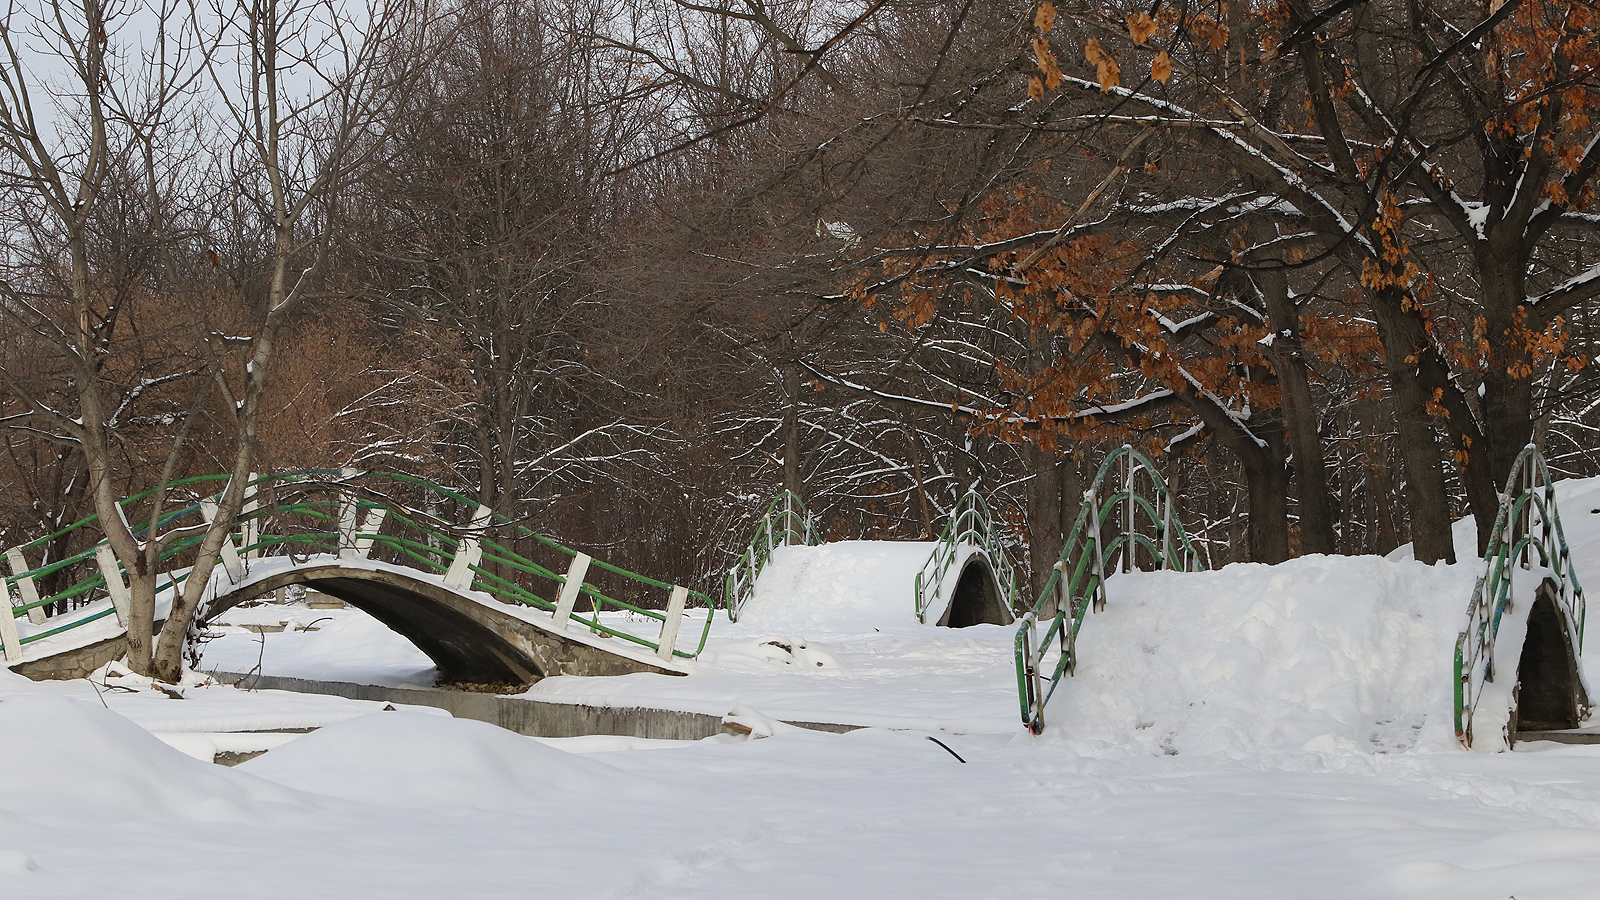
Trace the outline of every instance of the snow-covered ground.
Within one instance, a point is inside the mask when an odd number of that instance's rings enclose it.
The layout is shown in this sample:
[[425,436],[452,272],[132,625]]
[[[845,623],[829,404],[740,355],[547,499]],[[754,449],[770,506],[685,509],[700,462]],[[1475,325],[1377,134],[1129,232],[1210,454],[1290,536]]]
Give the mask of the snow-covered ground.
[[[767,717],[879,725],[839,736],[774,726],[772,737],[670,742],[618,738],[530,739],[475,722],[335,698],[191,685],[177,701],[124,677],[99,693],[87,682],[36,685],[0,671],[0,897],[555,897],[1260,898],[1588,898],[1600,893],[1600,748],[1524,743],[1513,753],[1463,753],[1450,736],[1450,653],[1477,567],[1428,567],[1403,559],[1309,557],[1278,566],[1236,565],[1214,573],[1129,575],[1112,579],[1110,603],[1084,626],[1080,667],[1049,706],[1047,733],[1031,738],[1018,728],[1010,628],[935,629],[915,624],[904,569],[913,548],[831,545],[780,553],[738,625],[717,621],[708,651],[687,677],[551,678],[534,685],[533,695],[675,706],[722,713],[739,704]],[[231,614],[235,624],[292,624],[262,637],[238,627],[208,647],[206,666],[348,680],[427,681],[429,661],[366,616],[329,611],[259,607]],[[1562,513],[1586,583],[1600,584],[1600,482],[1563,485]],[[262,738],[277,748],[231,770],[175,750],[184,733],[222,749],[223,732],[316,727],[310,735]],[[1600,641],[1591,641],[1585,664],[1600,672]]]

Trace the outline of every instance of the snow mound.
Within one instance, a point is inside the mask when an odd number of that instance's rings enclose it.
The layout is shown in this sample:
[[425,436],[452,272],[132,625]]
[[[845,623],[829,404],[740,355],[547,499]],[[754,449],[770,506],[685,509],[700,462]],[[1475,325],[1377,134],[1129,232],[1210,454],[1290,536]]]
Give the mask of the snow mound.
[[0,796],[0,820],[29,821],[42,825],[78,823],[88,820],[112,822],[169,814],[205,821],[240,822],[259,819],[258,801],[299,804],[302,800],[286,790],[189,757],[122,716],[82,700],[46,695],[12,695],[0,700],[0,770],[9,773]]
[[237,767],[250,773],[299,790],[384,806],[442,810],[489,809],[532,810],[556,802],[568,806],[584,796],[620,788],[648,793],[652,783],[611,767],[486,723],[404,711],[385,711],[350,719],[326,727]]
[[881,628],[917,625],[914,596],[916,575],[934,550],[935,542],[841,541],[814,546],[791,546],[775,548],[740,616],[741,623],[769,633],[811,636],[831,634],[859,634]]
[[1046,711],[1047,731],[1092,755],[1139,750],[1156,754],[1213,753],[1242,758],[1266,752],[1319,751],[1377,753],[1454,747],[1451,698],[1453,646],[1476,573],[1474,566],[1436,567],[1372,557],[1307,556],[1278,565],[1236,564],[1210,573],[1125,573],[1108,580],[1108,604],[1102,612],[1091,613],[1080,634],[1078,673],[1064,682]]

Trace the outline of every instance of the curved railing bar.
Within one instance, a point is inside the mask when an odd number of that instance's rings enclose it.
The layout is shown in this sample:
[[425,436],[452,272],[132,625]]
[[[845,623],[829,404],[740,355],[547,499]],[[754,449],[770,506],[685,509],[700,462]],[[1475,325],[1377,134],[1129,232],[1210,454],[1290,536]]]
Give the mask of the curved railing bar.
[[[1014,644],[1021,721],[1033,734],[1041,733],[1045,725],[1044,710],[1063,678],[1076,668],[1076,640],[1089,610],[1102,608],[1105,602],[1105,581],[1111,574],[1137,567],[1138,548],[1143,547],[1156,568],[1193,571],[1205,568],[1176,514],[1176,502],[1149,456],[1126,444],[1106,457],[1097,471],[1049,579],[1034,606],[1021,617]],[[1150,483],[1149,496],[1136,489],[1141,472]],[[1056,655],[1053,665],[1047,661],[1053,647]],[[1116,488],[1105,494],[1107,485]],[[1121,472],[1114,472],[1120,460]]]
[[1529,570],[1532,550],[1538,553],[1539,566],[1553,576],[1557,587],[1556,605],[1567,621],[1575,659],[1581,659],[1586,611],[1585,599],[1565,537],[1547,464],[1539,450],[1531,443],[1517,456],[1507,480],[1486,552],[1484,574],[1477,578],[1467,612],[1467,627],[1458,634],[1454,653],[1453,720],[1456,737],[1463,747],[1470,748],[1473,741],[1472,720],[1484,692],[1484,685],[1496,679],[1494,648],[1502,618],[1511,605],[1516,569]]

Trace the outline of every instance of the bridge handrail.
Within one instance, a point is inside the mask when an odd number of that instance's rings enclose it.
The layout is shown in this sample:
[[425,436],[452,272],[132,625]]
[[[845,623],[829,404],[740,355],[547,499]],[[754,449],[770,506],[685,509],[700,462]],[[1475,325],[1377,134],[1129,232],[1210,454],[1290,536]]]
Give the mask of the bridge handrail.
[[[1022,616],[1013,642],[1021,719],[1034,735],[1043,731],[1044,709],[1065,676],[1076,668],[1076,639],[1091,606],[1099,610],[1105,603],[1105,580],[1114,572],[1107,564],[1115,564],[1119,572],[1138,566],[1138,547],[1143,547],[1157,569],[1204,570],[1204,565],[1177,516],[1176,502],[1149,456],[1126,444],[1106,457],[1097,471],[1053,570],[1035,605]],[[1060,652],[1053,667],[1045,661],[1054,643]],[[1148,496],[1139,490],[1138,477],[1142,473],[1149,483]],[[1105,538],[1108,522],[1115,528],[1115,537]],[[1040,635],[1039,624],[1047,618],[1049,623]],[[1121,473],[1112,472],[1119,461],[1123,462]],[[1153,530],[1154,536],[1142,533],[1141,528]],[[1117,488],[1106,494],[1107,483]]]
[[[581,553],[495,512],[474,530],[430,525],[399,502],[361,498],[353,501],[359,511],[383,507],[394,519],[420,531],[435,545],[392,535],[359,533],[362,539],[387,548],[438,574],[448,568],[433,555],[459,551],[463,541],[452,532],[471,533],[489,562],[565,584],[566,577],[540,565],[482,533],[492,528],[510,529],[516,539],[528,539],[572,559]],[[306,500],[244,509],[233,524],[259,523],[271,516],[289,513],[334,525],[333,530],[280,535],[257,534],[237,551],[248,556],[314,544],[316,551],[339,551],[341,500]],[[395,472],[321,469],[302,469],[253,476],[247,484],[257,490],[271,483],[302,484],[308,488],[339,489],[356,477],[377,476],[416,486],[473,509],[478,505],[469,497],[422,478]],[[589,615],[574,611],[570,617],[599,635],[612,635],[660,652],[659,643],[607,625],[598,614],[609,609],[666,623],[668,614],[608,596],[585,580],[575,594],[591,598]],[[704,649],[716,603],[711,596],[646,576],[598,559],[587,559],[585,564],[645,585],[674,592],[675,602],[687,608],[691,600],[707,609],[697,648],[690,653],[673,646],[671,656],[691,659]],[[35,591],[37,579],[92,560],[107,543],[104,539],[65,557],[15,572],[1,579],[8,601]],[[47,597],[11,606],[11,618],[38,616],[57,604],[107,590],[105,572],[95,571]],[[555,604],[479,565],[470,565],[471,587],[481,589],[500,600],[552,610]],[[19,638],[19,646],[86,625],[116,611],[111,607]],[[92,514],[56,531],[12,548],[12,554],[23,554],[98,521],[98,514]],[[189,516],[204,515],[204,501],[176,502],[163,512],[157,524],[163,529]],[[165,545],[157,560],[170,561],[201,543],[202,537],[190,535]],[[172,481],[165,489],[226,484],[228,475],[203,475]],[[161,490],[153,487],[118,502],[124,509]],[[167,575],[158,592],[183,583],[189,572]],[[149,527],[147,522],[133,526],[134,537],[142,537]]]
[[927,614],[955,560],[959,547],[964,544],[974,544],[986,555],[1004,595],[1003,602],[1008,610],[1014,610],[1017,595],[1015,568],[993,523],[988,503],[974,490],[969,490],[958,502],[956,509],[947,521],[933,551],[914,579],[914,606],[918,621],[927,624]]
[[1494,650],[1500,623],[1511,602],[1515,570],[1531,567],[1531,551],[1537,551],[1540,565],[1555,577],[1557,591],[1556,602],[1569,624],[1575,658],[1581,657],[1586,609],[1586,602],[1565,537],[1547,464],[1537,447],[1531,443],[1518,455],[1506,482],[1484,560],[1485,573],[1477,578],[1468,607],[1466,628],[1457,635],[1454,658],[1454,725],[1456,737],[1463,747],[1472,747],[1472,720],[1486,684],[1494,681],[1496,673]]
[[725,577],[724,598],[729,621],[736,621],[744,605],[753,595],[756,583],[776,547],[795,545],[810,546],[820,543],[820,537],[812,515],[799,495],[786,489],[781,491],[768,503],[744,552]]

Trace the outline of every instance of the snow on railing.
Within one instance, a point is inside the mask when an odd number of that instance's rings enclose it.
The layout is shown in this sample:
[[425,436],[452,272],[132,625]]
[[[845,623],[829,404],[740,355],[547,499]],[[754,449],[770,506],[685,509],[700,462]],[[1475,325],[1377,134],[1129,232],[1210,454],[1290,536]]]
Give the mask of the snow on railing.
[[[1541,570],[1536,578],[1555,582],[1555,603],[1564,620],[1574,660],[1581,658],[1586,600],[1573,565],[1557,508],[1554,489],[1545,459],[1531,442],[1517,457],[1500,498],[1500,505],[1485,556],[1485,572],[1476,582],[1467,613],[1467,627],[1457,637],[1454,662],[1454,729],[1461,746],[1470,748],[1473,741],[1472,718],[1486,692],[1484,686],[1494,682],[1498,673],[1494,652],[1502,618],[1511,608],[1516,571],[1531,569],[1536,551]],[[1509,676],[1517,677],[1514,667]]]
[[1036,735],[1044,729],[1044,709],[1063,678],[1074,670],[1077,661],[1076,640],[1089,608],[1103,609],[1107,576],[1139,567],[1142,560],[1157,569],[1200,570],[1205,568],[1176,515],[1175,501],[1149,457],[1126,444],[1104,460],[1086,493],[1080,512],[1037,603],[1021,618],[1014,645],[1021,720]]
[[988,561],[1004,596],[1002,600],[1007,610],[1014,610],[1016,594],[1015,569],[994,527],[988,506],[981,496],[974,491],[968,491],[962,498],[946,525],[932,553],[916,575],[914,587],[915,612],[920,622],[927,625],[929,612],[941,594],[948,595],[944,582],[951,573],[959,548],[965,545],[976,546]]
[[737,621],[740,611],[753,594],[756,583],[776,547],[795,545],[810,546],[821,541],[812,515],[798,495],[786,489],[780,492],[767,506],[761,516],[755,532],[739,559],[729,571],[725,580],[725,605],[730,621]]

